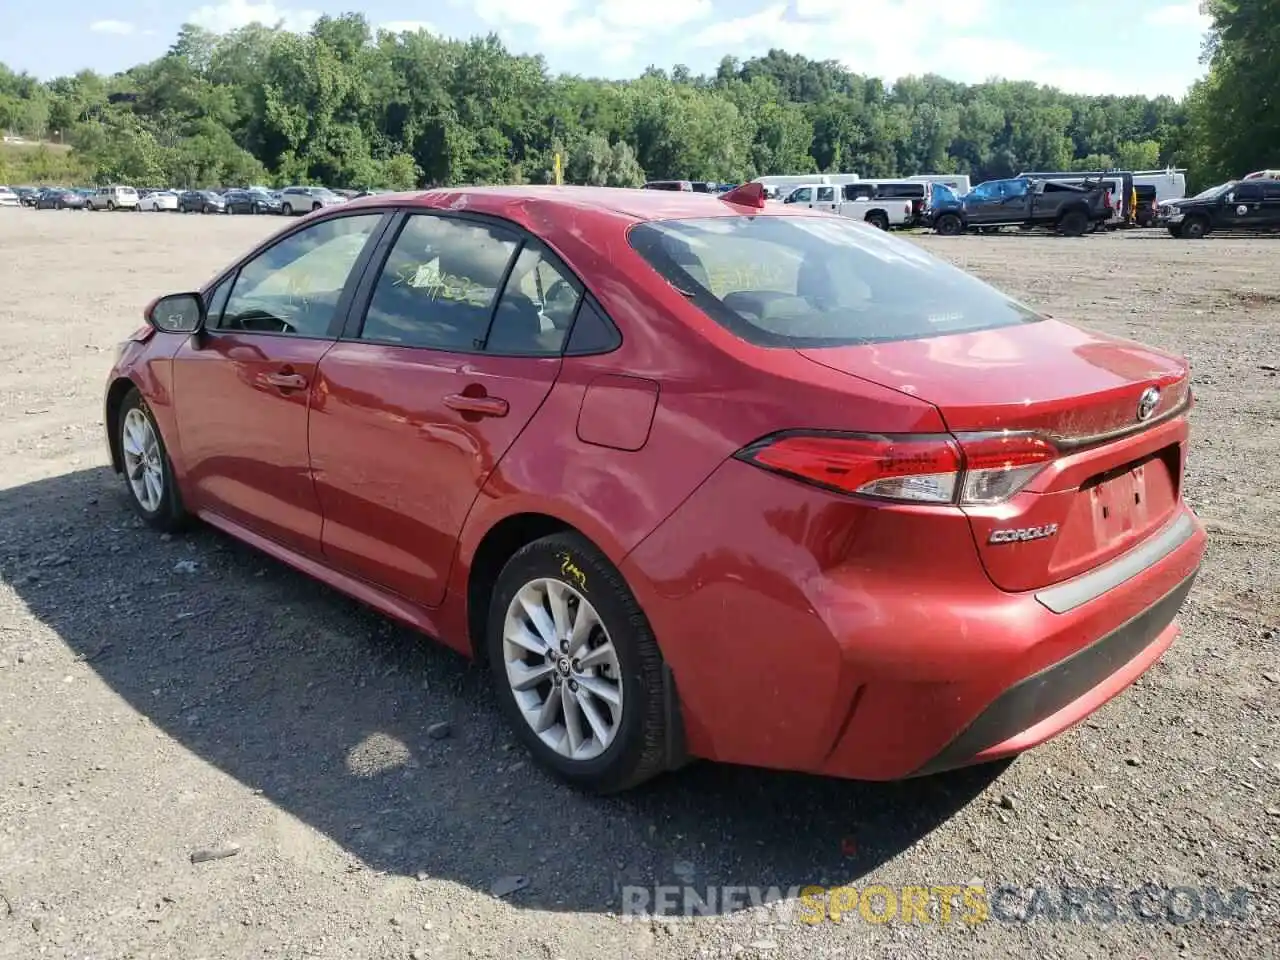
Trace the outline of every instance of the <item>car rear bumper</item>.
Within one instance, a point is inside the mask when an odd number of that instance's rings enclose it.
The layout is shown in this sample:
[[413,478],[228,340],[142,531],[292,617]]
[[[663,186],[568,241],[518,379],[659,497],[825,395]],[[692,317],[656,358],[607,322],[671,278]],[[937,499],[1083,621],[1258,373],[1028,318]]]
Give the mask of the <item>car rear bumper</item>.
[[1051,666],[1013,684],[997,697],[950,743],[913,774],[924,775],[1017,754],[1038,745],[1079,722],[1121,692],[1150,667],[1171,644],[1179,632],[1174,621],[1195,580],[1194,572],[1154,605],[1116,629]]
[[[982,569],[967,520],[958,510],[870,507],[735,463],[721,468],[622,563],[623,572],[641,600],[676,681],[690,753],[710,759],[868,780],[899,779],[990,760],[1034,747],[1083,719],[1133,682],[1158,659],[1178,633],[1174,618],[1194,580],[1206,547],[1203,526],[1183,503],[1162,529],[1101,568],[1047,590],[1010,593],[995,588]],[[779,483],[788,506],[761,510],[758,504],[779,502]],[[710,556],[701,545],[718,544]]]

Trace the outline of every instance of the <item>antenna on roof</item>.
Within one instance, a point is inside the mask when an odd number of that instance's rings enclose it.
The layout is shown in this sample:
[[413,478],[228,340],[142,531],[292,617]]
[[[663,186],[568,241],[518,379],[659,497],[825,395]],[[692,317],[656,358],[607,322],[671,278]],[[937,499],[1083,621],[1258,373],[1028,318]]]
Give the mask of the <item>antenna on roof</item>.
[[751,207],[757,209],[764,209],[766,205],[765,189],[763,184],[753,181],[741,185],[720,196],[720,200],[739,206]]

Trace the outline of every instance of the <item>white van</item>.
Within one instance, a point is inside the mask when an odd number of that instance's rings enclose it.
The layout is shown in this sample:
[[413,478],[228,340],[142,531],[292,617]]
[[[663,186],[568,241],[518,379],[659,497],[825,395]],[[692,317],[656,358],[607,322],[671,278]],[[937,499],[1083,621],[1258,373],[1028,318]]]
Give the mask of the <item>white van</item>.
[[1156,204],[1186,198],[1186,187],[1185,170],[1169,168],[1164,170],[1154,170],[1134,171],[1132,174],[1134,187],[1141,185],[1156,187]]

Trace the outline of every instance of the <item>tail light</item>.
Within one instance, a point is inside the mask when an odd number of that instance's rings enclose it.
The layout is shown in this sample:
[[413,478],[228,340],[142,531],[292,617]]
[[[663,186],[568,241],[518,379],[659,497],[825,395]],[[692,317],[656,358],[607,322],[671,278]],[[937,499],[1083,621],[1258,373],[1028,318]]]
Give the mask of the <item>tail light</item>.
[[743,449],[736,456],[744,461],[780,475],[845,494],[904,503],[978,505],[1001,503],[1022,490],[1058,453],[1051,443],[1038,435],[1015,432],[913,435],[882,435],[790,432],[765,438]]

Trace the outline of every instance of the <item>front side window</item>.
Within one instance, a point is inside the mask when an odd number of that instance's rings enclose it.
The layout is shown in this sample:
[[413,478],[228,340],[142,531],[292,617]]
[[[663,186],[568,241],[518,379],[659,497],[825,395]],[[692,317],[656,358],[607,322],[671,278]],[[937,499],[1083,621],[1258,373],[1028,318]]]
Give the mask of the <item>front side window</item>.
[[971,192],[970,196],[975,199],[980,200],[988,200],[995,197],[999,187],[998,182],[987,182],[978,186]]
[[797,203],[798,202],[811,202],[812,196],[812,192],[811,188],[805,187],[796,189],[789,197],[787,202]]
[[366,215],[336,218],[320,222],[290,235],[241,267],[217,329],[288,334],[315,337],[327,335],[351,271],[382,216],[379,212]]
[[839,218],[726,216],[700,219],[656,221],[635,226],[628,235],[633,249],[713,319],[741,338],[756,345],[795,348],[868,344],[995,328],[1036,321],[1041,317],[983,282],[908,242]]
[[483,349],[493,310],[519,242],[517,235],[501,227],[460,219],[425,214],[409,216],[391,251],[376,284],[360,335],[364,339],[443,350],[470,352]]
[[1005,181],[1002,192],[1005,198],[1015,199],[1025,196],[1028,191],[1028,185],[1026,181],[1021,180]]

